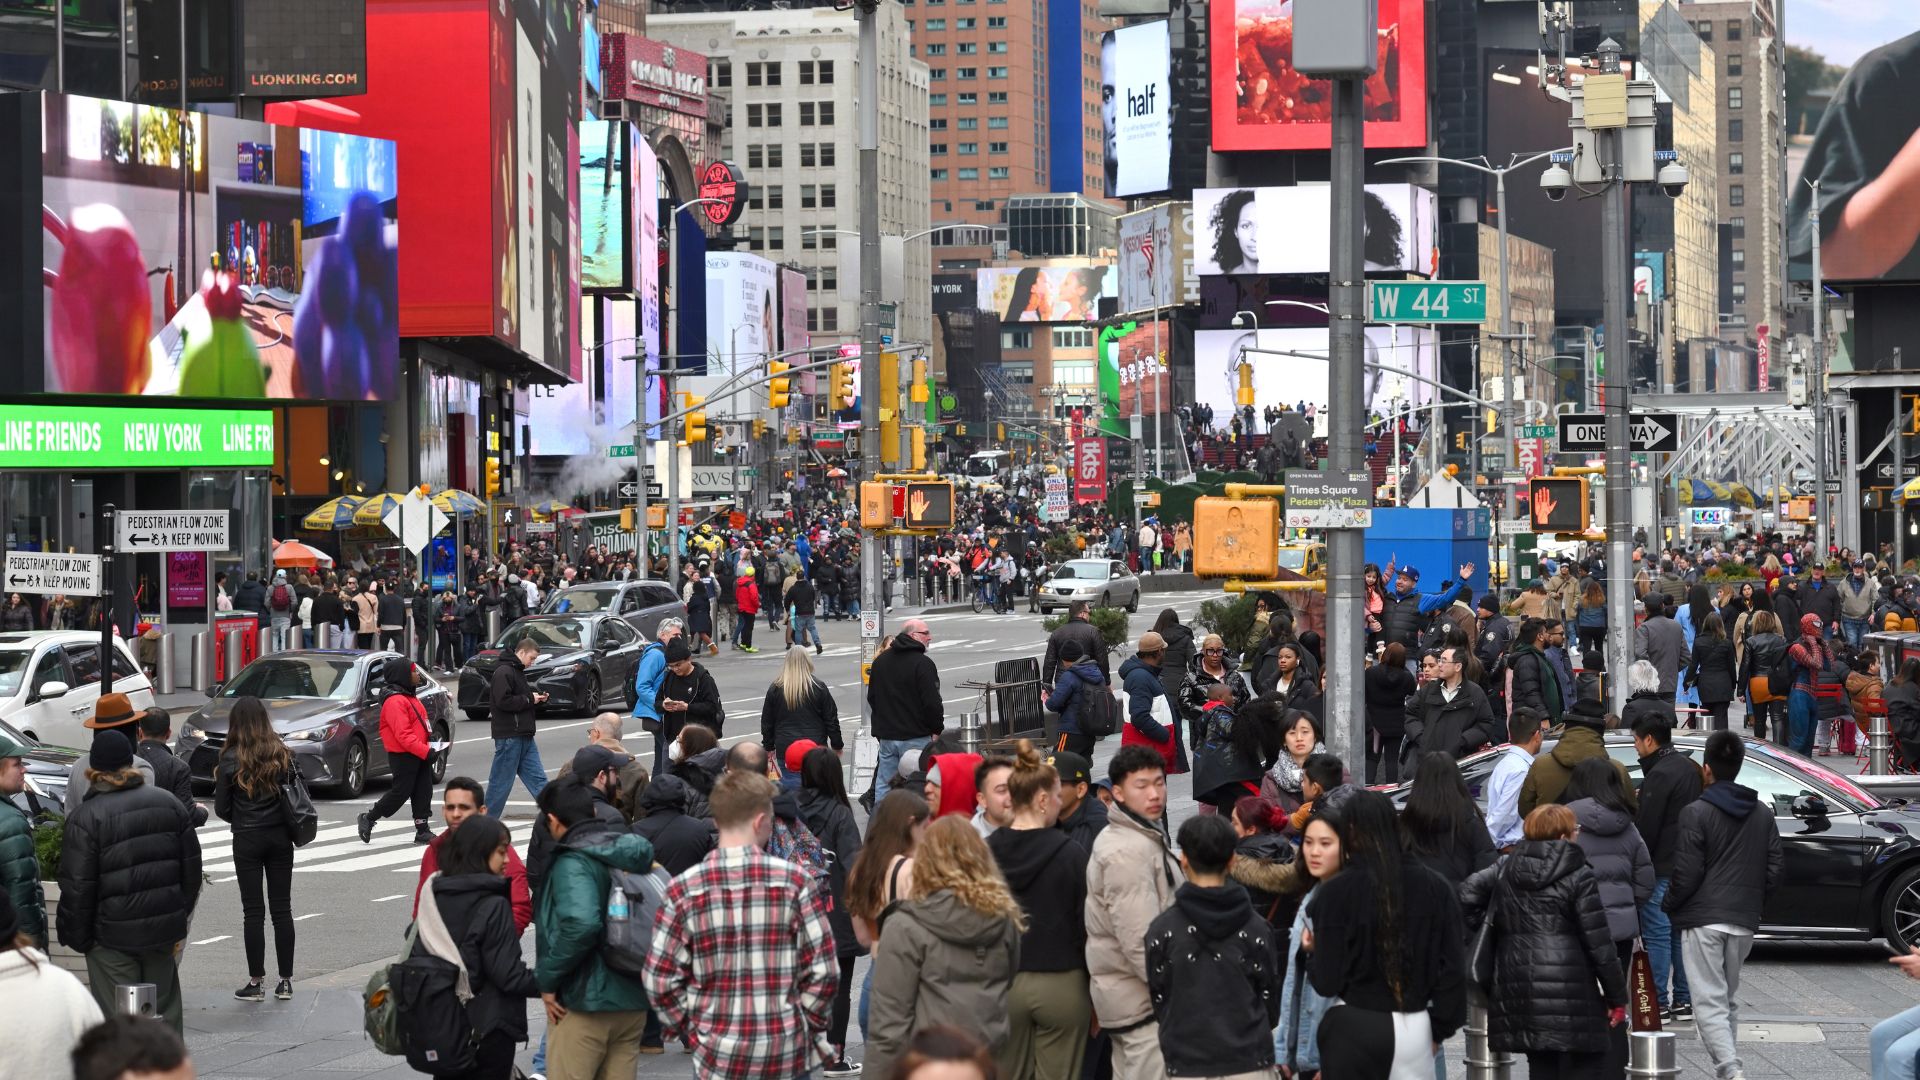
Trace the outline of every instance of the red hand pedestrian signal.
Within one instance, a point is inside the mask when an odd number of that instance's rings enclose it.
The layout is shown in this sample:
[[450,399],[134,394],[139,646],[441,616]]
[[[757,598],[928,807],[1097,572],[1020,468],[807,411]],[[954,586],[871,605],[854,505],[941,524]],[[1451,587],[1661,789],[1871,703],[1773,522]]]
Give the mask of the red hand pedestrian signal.
[[1535,533],[1579,533],[1588,530],[1590,519],[1590,502],[1586,477],[1542,477],[1531,480],[1529,490],[1531,527]]

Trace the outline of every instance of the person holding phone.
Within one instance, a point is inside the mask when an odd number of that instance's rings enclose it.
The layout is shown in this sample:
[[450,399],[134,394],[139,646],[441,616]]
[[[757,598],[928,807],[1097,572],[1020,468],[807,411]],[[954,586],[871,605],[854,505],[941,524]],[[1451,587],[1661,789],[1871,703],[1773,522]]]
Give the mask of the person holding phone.
[[546,702],[548,694],[532,690],[525,671],[538,659],[539,649],[535,640],[522,636],[512,652],[495,669],[491,685],[491,732],[494,742],[494,753],[487,786],[488,815],[498,818],[504,811],[515,777],[520,778],[532,798],[537,799],[547,780],[535,740],[537,708]]

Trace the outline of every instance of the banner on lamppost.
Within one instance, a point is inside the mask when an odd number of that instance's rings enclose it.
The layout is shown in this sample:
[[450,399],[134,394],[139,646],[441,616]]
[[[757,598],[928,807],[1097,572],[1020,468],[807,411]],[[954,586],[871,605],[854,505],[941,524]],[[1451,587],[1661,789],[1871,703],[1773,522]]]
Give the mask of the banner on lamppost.
[[1081,503],[1094,503],[1104,501],[1107,496],[1107,446],[1104,438],[1095,436],[1077,440],[1074,451],[1074,491],[1075,501]]

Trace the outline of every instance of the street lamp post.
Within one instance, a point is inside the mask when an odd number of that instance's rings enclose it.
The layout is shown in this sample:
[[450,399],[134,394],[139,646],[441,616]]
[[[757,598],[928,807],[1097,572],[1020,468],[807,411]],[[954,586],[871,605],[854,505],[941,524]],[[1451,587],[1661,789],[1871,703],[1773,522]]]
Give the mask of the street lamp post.
[[[649,534],[646,522],[646,465],[644,395],[644,358],[636,375],[635,404],[635,447],[638,509],[636,522],[637,556],[641,578],[650,574]],[[680,498],[678,479],[678,445],[671,429],[663,423],[663,440],[666,450],[663,487],[668,506],[666,528],[669,552],[668,585],[678,593],[681,568],[679,536]],[[677,215],[693,206],[725,203],[723,199],[700,197],[679,204],[669,213],[669,272],[673,303],[676,311],[680,305],[678,252],[680,235]],[[676,338],[672,362],[661,370],[669,413],[673,406],[673,371],[678,367],[678,342]]]

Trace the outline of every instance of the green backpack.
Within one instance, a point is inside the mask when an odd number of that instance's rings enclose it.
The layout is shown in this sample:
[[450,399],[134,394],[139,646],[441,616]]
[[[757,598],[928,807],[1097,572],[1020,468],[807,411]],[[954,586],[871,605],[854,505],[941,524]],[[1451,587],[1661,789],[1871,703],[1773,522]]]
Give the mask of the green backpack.
[[[399,1028],[398,1006],[390,984],[391,964],[382,966],[371,974],[363,991],[364,1025],[367,1035],[381,1053],[393,1056],[403,1056],[406,1052]],[[394,960],[395,965],[411,956],[417,937],[417,923],[409,927],[402,952]]]

